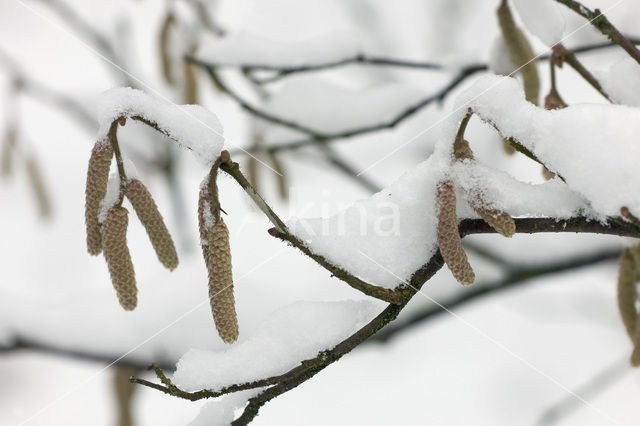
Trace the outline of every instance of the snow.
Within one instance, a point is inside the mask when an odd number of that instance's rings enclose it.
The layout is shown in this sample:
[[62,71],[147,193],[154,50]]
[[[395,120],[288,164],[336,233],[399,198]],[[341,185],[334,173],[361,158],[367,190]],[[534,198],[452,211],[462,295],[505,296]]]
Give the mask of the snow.
[[192,349],[183,356],[178,363],[173,379],[174,384],[185,390],[193,390],[207,389],[215,391],[233,384],[250,382],[282,374],[299,365],[302,360],[313,358],[321,351],[331,349],[373,319],[380,311],[380,303],[369,301],[342,301],[338,302],[297,302],[274,312],[264,319],[261,326],[246,340],[216,352]]
[[[567,218],[576,215],[584,215],[602,221],[608,216],[618,216],[621,206],[628,206],[633,214],[640,215],[640,195],[635,188],[640,176],[635,163],[640,154],[636,132],[627,124],[640,121],[640,110],[619,105],[577,104],[562,110],[547,111],[526,102],[521,88],[515,80],[508,77],[487,76],[478,79],[474,85],[459,96],[453,113],[443,125],[441,138],[432,157],[404,175],[388,188],[367,199],[356,202],[330,218],[292,218],[288,224],[292,232],[316,253],[323,256],[332,263],[373,284],[391,289],[410,279],[411,275],[429,259],[436,249],[434,190],[436,184],[446,176],[454,180],[458,189],[481,194],[487,205],[504,210],[514,216]],[[495,125],[505,137],[514,137],[529,149],[553,171],[559,173],[566,181],[566,185],[559,178],[537,186],[520,182],[506,173],[494,170],[474,161],[450,165],[452,143],[460,121],[469,105],[482,119]],[[458,190],[458,218],[477,217]]]
[[552,0],[512,0],[514,5],[524,24],[528,31],[537,37],[545,44],[550,47],[563,40],[566,24],[557,4]]
[[427,261],[435,251],[436,227],[434,198],[436,184],[444,174],[444,170],[438,170],[437,164],[432,157],[404,175],[388,188],[367,199],[359,201],[330,218],[293,218],[287,224],[291,232],[307,244],[314,252],[323,256],[331,262],[376,285],[394,289],[400,283],[398,277],[407,280],[414,271]]
[[509,75],[515,71],[518,68],[512,60],[502,35],[498,33],[492,44],[489,54],[488,67],[490,72],[501,75]]
[[159,100],[139,90],[128,88],[116,88],[104,92],[101,97],[98,108],[98,120],[100,127],[97,140],[101,140],[107,136],[111,123],[120,117],[130,117],[139,116],[157,124],[159,128],[182,147],[191,151],[194,156],[205,166],[210,166],[219,156],[224,144],[223,129],[216,115],[198,105],[177,105]]
[[[565,186],[559,179],[536,185],[519,182],[509,175],[474,162],[454,165],[449,171],[447,163],[433,156],[397,180],[394,184],[369,198],[356,202],[337,214],[328,218],[293,218],[288,223],[291,232],[307,244],[313,252],[322,255],[332,263],[373,284],[387,288],[394,288],[410,279],[413,273],[428,261],[437,248],[436,233],[435,186],[446,176],[454,180],[458,188],[477,193],[482,193],[489,206],[499,208],[515,216],[568,218],[579,213],[588,213],[588,207],[581,198]],[[478,218],[477,214],[468,206],[461,191],[458,195],[458,218]]]
[[98,215],[98,222],[103,223],[105,222],[110,208],[116,205],[119,199],[120,191],[120,180],[118,172],[113,172],[109,177],[107,185],[107,189],[104,197],[100,203],[100,207]]
[[[141,224],[131,221],[128,237],[140,282],[141,306],[134,312],[123,313],[114,298],[104,260],[86,255],[81,207],[88,146],[95,136],[83,134],[68,118],[24,98],[20,108],[26,129],[56,184],[51,187],[58,214],[46,227],[35,221],[29,192],[19,177],[2,186],[2,229],[4,258],[0,333],[115,358],[135,348],[130,357],[141,362],[174,361],[191,347],[219,349],[223,346],[213,328],[206,296],[206,273],[196,243],[195,205],[202,171],[188,158],[180,160],[181,187],[186,198],[187,218],[173,217],[163,178],[137,161],[168,225],[186,219],[192,238],[191,253],[181,257],[181,267],[170,274],[159,266]],[[563,395],[559,389],[488,342],[474,338],[453,317],[441,317],[416,328],[385,345],[366,344],[303,385],[264,406],[255,424],[332,424],[337,417],[350,424],[414,424],[424,420],[450,425],[485,424],[534,424],[538,413]],[[577,274],[569,273],[533,281],[525,291],[498,292],[458,312],[570,388],[577,388],[616,357],[626,357],[629,343],[615,310],[615,267],[608,265]],[[239,318],[247,336],[274,309],[295,299],[344,299],[360,295],[303,256],[265,234],[266,220],[250,211],[248,201],[230,178],[220,182],[233,240],[234,277],[250,272],[259,262],[260,270],[237,283]],[[104,365],[20,351],[2,357],[0,367],[8,392],[3,393],[0,424],[18,424],[43,407],[51,407],[29,424],[82,425],[89,417],[95,425],[113,424],[111,369],[99,374]],[[28,10],[4,1],[1,31],[7,48],[45,82],[91,105],[95,94],[113,85],[101,62],[92,59],[67,36],[42,23]],[[469,60],[481,59],[496,23],[491,18],[497,2],[468,2],[461,14],[453,11],[442,25],[455,29],[443,44],[424,19],[438,20],[439,16],[405,11],[432,10],[437,6],[416,1],[405,8],[391,2],[376,4],[392,50],[380,50],[380,54],[405,58],[440,58],[432,46],[448,50],[466,47]],[[222,2],[221,23],[231,28],[260,26],[296,38],[302,37],[297,29],[322,26],[331,31],[342,18],[338,13],[308,13],[311,6],[289,1],[262,7],[247,1]],[[320,162],[287,155],[283,159],[292,183],[302,188],[298,208],[309,202],[340,203],[365,196],[364,191]],[[565,245],[557,243],[569,235],[518,236],[508,240],[498,236],[477,236],[477,242],[502,251],[507,259],[567,258],[588,247],[599,251],[602,236],[572,235]],[[183,424],[194,417],[202,402],[191,403],[140,387],[135,395],[135,420],[142,425]],[[164,11],[152,2],[119,2],[133,11],[135,38],[139,63],[153,86],[161,87],[150,67],[158,32],[148,31]],[[638,418],[638,372],[628,371],[623,384],[613,386],[589,402],[629,423]],[[333,146],[363,168],[398,145],[398,132],[383,132]],[[377,169],[373,179],[386,185],[430,152],[431,142],[418,141]],[[227,138],[242,140],[246,118],[225,97],[211,95],[205,103],[223,119]],[[538,176],[540,167],[521,156],[507,158],[487,147],[494,165],[516,172],[524,164]],[[83,16],[102,25],[115,5],[93,1],[77,3]],[[560,83],[568,99],[585,99],[584,83],[568,71]],[[430,293],[436,285],[444,298],[459,291],[445,270],[423,288]],[[562,424],[601,425],[603,418],[585,407]],[[500,140],[484,125],[471,146],[493,147]],[[419,86],[429,91],[438,89],[439,80],[419,75]],[[434,121],[449,112],[450,97],[441,109],[428,109]],[[638,7],[629,1],[623,17],[631,26]],[[411,133],[426,127],[422,117],[401,128]],[[470,259],[479,277],[489,269]],[[122,132],[124,150],[135,126]],[[333,7],[328,2],[314,2],[320,11]],[[155,159],[155,146],[144,146],[147,155]],[[273,197],[276,212],[288,208]],[[429,302],[419,297],[413,301],[416,308]],[[24,28],[38,29],[24,38]],[[599,33],[584,41],[602,40]],[[182,317],[203,300],[199,309]],[[363,41],[378,36],[363,34]],[[269,181],[262,188],[269,194]]]
[[[396,83],[382,83],[375,86],[359,89],[349,88],[314,77],[305,77],[286,81],[283,85],[265,104],[266,110],[279,117],[285,117],[290,121],[310,127],[320,133],[336,133],[387,122],[406,109],[424,99],[427,95],[425,91],[406,84]],[[281,140],[295,133],[287,129],[275,128],[270,125],[271,130],[266,137],[270,140]],[[307,101],[314,98],[314,102]]]
[[595,76],[601,84],[605,92],[615,101],[622,104],[633,106],[640,106],[640,65],[632,58],[625,56],[620,60],[611,64],[607,71],[594,72]]
[[[450,175],[453,179],[456,186],[468,194],[480,194],[487,208],[498,208],[507,212],[512,216],[541,217],[554,217],[558,219],[565,219],[579,214],[586,215],[593,215],[588,206],[582,198],[570,189],[557,177],[545,183],[535,185],[518,181],[506,173],[486,166],[479,162],[467,161],[454,163]],[[460,202],[463,196],[461,191],[457,199],[459,200],[457,210],[460,217],[477,217],[473,211],[466,202]]]
[[196,55],[199,60],[218,64],[233,65],[264,65],[276,67],[308,66],[338,61],[352,57],[358,54],[360,50],[360,42],[352,35],[345,32],[325,34],[299,41],[280,41],[267,38],[250,32],[242,31],[219,38],[204,38]]
[[444,138],[440,145],[444,155],[451,148],[448,140],[452,140],[457,127],[456,122],[465,114],[464,107],[469,106],[482,119],[495,125],[504,137],[513,137],[534,153],[551,171],[558,173],[564,178],[569,188],[584,197],[596,214],[602,216],[619,216],[620,208],[625,205],[636,215],[640,213],[640,194],[635,188],[640,176],[636,162],[640,155],[640,146],[637,142],[637,131],[629,123],[640,122],[640,109],[619,105],[591,104],[574,104],[565,109],[548,111],[537,107],[525,101],[523,92],[516,81],[508,77],[486,76],[477,80],[472,87],[460,95],[456,103],[457,111],[448,122]]

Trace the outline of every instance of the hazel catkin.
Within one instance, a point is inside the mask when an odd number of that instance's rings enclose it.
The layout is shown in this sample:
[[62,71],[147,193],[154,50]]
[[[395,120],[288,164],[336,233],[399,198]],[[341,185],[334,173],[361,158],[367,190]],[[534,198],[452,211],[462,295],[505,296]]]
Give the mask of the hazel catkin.
[[633,257],[629,248],[625,248],[619,260],[618,274],[617,293],[618,306],[623,323],[631,340],[635,337],[638,315],[635,304],[638,296],[636,286],[637,275]]
[[526,37],[520,28],[516,26],[507,1],[503,0],[497,10],[497,15],[499,24],[507,49],[512,60],[517,67],[522,76],[525,95],[526,100],[537,106],[538,103],[540,85],[536,57],[530,44]]
[[211,208],[211,193],[208,185],[201,187],[198,204],[198,220],[202,251],[208,273],[209,283],[209,295],[211,308],[215,324],[220,336],[225,343],[232,343],[236,341],[239,333],[233,288],[232,271],[228,229],[221,218],[216,223]]
[[458,221],[456,213],[456,198],[453,183],[448,180],[440,182],[437,186],[437,203],[438,213],[437,238],[441,253],[447,265],[458,282],[464,285],[469,285],[474,282],[475,276],[462,247],[458,227]]
[[[479,194],[467,194],[467,200],[473,209],[480,215],[482,219],[499,233],[506,237],[511,237],[515,232],[515,223],[512,217],[507,213],[497,209],[486,207],[484,202]],[[463,139],[454,143],[454,158],[458,161],[474,161],[475,159],[472,151],[467,140]]]
[[159,260],[167,269],[172,270],[178,266],[178,256],[171,236],[157,207],[150,193],[144,184],[139,179],[132,179],[127,183],[125,191],[126,196],[131,203],[140,221],[143,225],[148,235],[154,249]]
[[118,298],[121,305],[127,311],[132,310],[137,306],[137,290],[133,265],[126,240],[126,234],[128,223],[128,210],[120,206],[114,206],[109,209],[104,225],[103,242],[103,250],[105,259],[107,263],[113,285],[117,293]]
[[85,218],[87,238],[87,244],[88,252],[92,255],[98,255],[102,250],[102,240],[101,229],[98,217],[100,208],[100,204],[106,194],[107,185],[113,149],[107,138],[96,143],[93,148],[89,162],[86,184],[85,195]]
[[209,228],[208,237],[207,258],[206,262],[209,275],[209,297],[215,324],[220,336],[225,343],[232,343],[236,341],[239,333],[234,295],[230,247],[229,242],[229,232],[224,222],[221,218],[213,227]]

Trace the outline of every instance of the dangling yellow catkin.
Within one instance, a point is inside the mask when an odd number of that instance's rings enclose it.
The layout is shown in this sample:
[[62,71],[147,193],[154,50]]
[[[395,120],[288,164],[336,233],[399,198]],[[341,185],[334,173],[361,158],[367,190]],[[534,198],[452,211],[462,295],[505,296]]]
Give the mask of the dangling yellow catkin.
[[158,46],[159,46],[162,69],[164,79],[168,84],[173,85],[175,84],[175,79],[173,73],[170,49],[170,36],[175,24],[175,20],[173,14],[167,14],[162,23]]
[[170,270],[175,269],[178,265],[178,256],[171,236],[158,209],[156,204],[147,188],[140,180],[132,179],[126,186],[125,194],[131,203],[140,221],[143,225],[149,237],[153,247],[159,260],[164,266]]
[[38,208],[38,211],[41,218],[47,218],[51,216],[52,212],[51,201],[39,166],[34,157],[30,156],[26,160],[26,167],[28,180],[33,191]]
[[508,238],[512,237],[515,233],[516,228],[514,219],[507,213],[496,209],[489,209],[480,205],[475,205],[471,203],[472,206],[476,212],[480,215],[482,219],[499,233]]
[[437,238],[441,253],[447,265],[458,282],[464,285],[469,285],[474,282],[475,276],[462,247],[458,227],[458,221],[456,213],[456,198],[453,183],[448,180],[440,182],[437,186],[437,203],[438,213]]
[[635,261],[631,248],[625,248],[620,258],[619,263],[617,292],[618,306],[623,323],[629,336],[634,344],[634,350],[631,359],[631,364],[637,367],[640,363],[640,334],[638,328],[638,324],[639,318],[636,306],[638,296],[636,284],[639,278],[638,271],[638,266]]
[[[506,237],[510,237],[514,235],[516,228],[513,218],[507,213],[494,208],[487,208],[480,195],[476,194],[467,194],[466,199],[474,210],[480,215],[482,219],[499,233]],[[474,161],[474,156],[468,142],[464,139],[454,143],[454,158],[458,161],[463,161],[465,160]]]
[[234,298],[228,229],[221,218],[216,224],[215,219],[211,211],[211,194],[208,186],[203,186],[200,191],[198,206],[198,220],[202,251],[209,277],[209,293],[211,308],[218,333],[224,342],[232,343],[237,340],[239,332]]
[[86,183],[85,198],[85,218],[87,237],[87,244],[88,252],[92,255],[98,255],[102,249],[102,240],[100,224],[98,220],[100,204],[106,193],[107,184],[111,159],[113,155],[113,150],[108,138],[96,143],[93,148],[89,163]]
[[0,154],[0,173],[3,177],[7,177],[11,175],[13,170],[15,152],[16,138],[16,132],[14,126],[9,126],[5,131],[2,141],[2,146]]
[[215,324],[220,336],[225,343],[232,343],[237,340],[239,331],[235,306],[229,238],[229,232],[224,222],[221,218],[208,232],[208,257],[207,266],[209,274],[209,296]]
[[[196,66],[188,61],[183,61],[184,77],[184,96],[183,94],[185,104],[198,104],[198,87],[196,73]],[[196,53],[197,49],[197,45],[193,45],[189,50],[188,55],[192,56]]]
[[137,306],[137,291],[134,271],[132,262],[126,240],[126,234],[128,223],[128,211],[124,208],[119,206],[115,206],[109,209],[104,225],[103,244],[104,257],[107,263],[113,285],[117,293],[118,298],[121,305],[127,311],[132,310]]
[[536,105],[538,104],[540,83],[537,68],[537,62],[536,57],[530,44],[523,32],[516,26],[507,1],[503,0],[497,10],[497,15],[500,28],[509,54],[513,62],[518,68],[523,78],[524,89],[526,100]]

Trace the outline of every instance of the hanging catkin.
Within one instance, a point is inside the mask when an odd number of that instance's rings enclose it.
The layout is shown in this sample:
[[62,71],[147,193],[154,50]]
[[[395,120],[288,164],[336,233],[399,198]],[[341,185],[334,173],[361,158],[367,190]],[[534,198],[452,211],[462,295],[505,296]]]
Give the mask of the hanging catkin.
[[524,91],[526,100],[536,105],[538,104],[540,83],[537,68],[537,62],[536,57],[530,44],[523,32],[516,25],[507,1],[503,0],[497,10],[497,15],[499,24],[506,47],[513,62],[518,68],[523,78]]
[[458,227],[458,221],[456,213],[456,198],[454,188],[451,181],[446,180],[440,182],[437,186],[437,203],[438,215],[437,238],[441,253],[447,265],[458,282],[464,285],[469,285],[473,283],[475,276],[462,247]]
[[516,227],[513,218],[508,213],[495,209],[489,209],[483,206],[471,204],[476,212],[480,215],[482,219],[499,233],[504,236],[510,238],[515,234]]
[[12,125],[6,128],[6,129],[2,139],[2,146],[0,152],[0,173],[3,177],[7,177],[11,175],[13,170],[16,144],[16,134],[15,129]]
[[51,202],[40,168],[38,164],[33,156],[30,156],[25,159],[28,180],[33,192],[38,209],[39,214],[41,218],[47,218],[51,216],[52,212]]
[[170,85],[175,85],[175,79],[173,73],[173,67],[170,49],[170,37],[175,24],[175,20],[173,14],[168,13],[165,17],[162,23],[158,46],[159,46],[162,69],[162,73],[165,81]]
[[640,316],[637,310],[638,295],[637,288],[637,284],[640,280],[640,244],[625,248],[620,260],[618,288],[618,303],[622,318],[628,333],[634,345],[634,349],[631,356],[630,362],[632,366],[636,367],[640,366]]
[[140,221],[143,225],[149,237],[153,247],[159,260],[164,266],[170,270],[175,269],[178,265],[178,258],[174,243],[154,200],[146,187],[140,180],[132,179],[126,186],[125,194],[131,203]]
[[215,324],[219,334],[223,341],[227,343],[232,343],[236,341],[239,333],[233,288],[232,271],[228,229],[222,219],[213,214],[213,210],[219,208],[217,198],[211,191],[209,185],[203,185],[200,191],[198,205],[198,220],[202,251],[208,273],[209,283],[209,295],[211,308]]
[[228,229],[221,218],[208,232],[208,254],[207,267],[209,274],[209,296],[215,324],[219,334],[223,341],[230,344],[237,340],[239,332],[235,305]]
[[[515,232],[515,223],[512,217],[507,213],[495,208],[488,208],[482,197],[478,194],[474,194],[466,193],[466,199],[474,210],[482,219],[499,233],[506,237],[511,237]],[[454,144],[454,158],[458,161],[475,161],[474,156],[467,140],[461,139]]]
[[117,293],[118,298],[121,305],[125,310],[133,310],[137,304],[137,291],[133,266],[126,240],[126,234],[128,223],[128,211],[124,208],[120,206],[115,206],[109,209],[104,225],[103,244],[104,257],[107,263],[113,285]]
[[98,255],[102,249],[102,241],[101,230],[98,218],[101,200],[105,197],[110,165],[113,154],[112,146],[107,139],[95,143],[89,162],[86,184],[85,197],[85,218],[87,237],[87,244],[88,252],[92,255]]

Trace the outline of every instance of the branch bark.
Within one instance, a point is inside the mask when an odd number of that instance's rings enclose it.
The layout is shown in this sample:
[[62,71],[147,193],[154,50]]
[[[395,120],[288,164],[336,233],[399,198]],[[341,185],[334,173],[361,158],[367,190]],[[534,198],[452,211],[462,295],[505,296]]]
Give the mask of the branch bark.
[[624,36],[598,9],[592,11],[579,2],[574,0],[554,0],[566,6],[574,12],[588,20],[590,24],[613,42],[621,47],[635,60],[640,64],[640,50],[637,49],[633,42]]
[[[399,304],[391,303],[374,319],[355,333],[332,349],[323,351],[313,358],[302,361],[299,366],[280,376],[263,379],[250,383],[240,384],[216,391],[185,392],[172,385],[161,371],[158,376],[165,386],[133,378],[133,381],[175,396],[190,400],[198,400],[246,389],[253,389],[267,386],[265,390],[249,400],[241,415],[231,424],[236,425],[246,425],[257,416],[261,407],[269,401],[301,384],[370,338],[396,318],[419,289],[445,264],[438,250],[427,263],[413,274],[406,288],[412,293]],[[639,239],[640,233],[635,226],[626,222],[612,220],[607,223],[594,222],[582,216],[565,220],[557,220],[553,218],[536,218],[516,219],[516,232],[523,233],[556,232],[583,232],[635,237]],[[495,233],[496,231],[480,219],[466,219],[461,222],[459,228],[461,236],[474,234]]]

